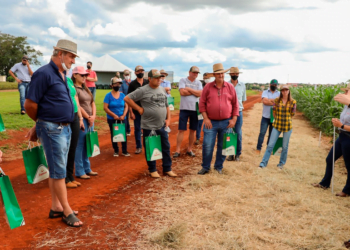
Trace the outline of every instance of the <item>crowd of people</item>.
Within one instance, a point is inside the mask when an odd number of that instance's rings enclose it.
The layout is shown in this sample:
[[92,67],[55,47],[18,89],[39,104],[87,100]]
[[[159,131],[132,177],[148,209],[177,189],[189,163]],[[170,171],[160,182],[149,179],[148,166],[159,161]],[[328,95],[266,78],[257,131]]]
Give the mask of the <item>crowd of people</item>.
[[[247,99],[245,84],[238,80],[241,73],[236,66],[226,70],[221,63],[213,64],[213,72],[203,73],[203,81],[197,80],[200,69],[194,65],[189,69],[188,76],[181,79],[179,83],[179,90],[181,98],[176,149],[171,156],[168,134],[171,116],[167,98],[171,96],[171,84],[166,79],[167,74],[164,70],[150,69],[146,79],[142,65],[135,66],[136,79],[131,80],[131,72],[124,70],[122,80],[118,71],[111,81],[112,90],[104,96],[103,105],[111,135],[111,141],[114,152],[113,157],[119,157],[119,144],[113,140],[113,124],[124,124],[127,136],[121,144],[121,154],[125,157],[130,157],[126,138],[131,135],[130,120],[133,120],[136,146],[134,154],[142,154],[142,140],[145,149],[145,138],[151,135],[160,135],[162,151],[162,174],[172,177],[178,176],[172,169],[172,159],[182,157],[182,142],[188,125],[189,135],[184,155],[197,157],[193,150],[193,145],[199,145],[203,130],[202,165],[197,174],[204,175],[210,172],[215,142],[217,147],[214,169],[218,174],[222,174],[224,161],[239,161],[242,153],[242,132],[244,103]],[[79,65],[73,69],[71,79],[65,74],[73,65],[77,56],[77,44],[71,41],[62,39],[57,42],[50,62],[32,73],[27,57],[22,57],[22,63],[14,65],[10,72],[17,74],[16,79],[19,85],[21,105],[21,113],[26,113],[37,124],[29,131],[28,135],[32,141],[40,140],[46,156],[50,174],[49,183],[52,200],[49,218],[61,217],[66,224],[73,227],[79,227],[84,224],[77,218],[78,212],[71,209],[67,196],[67,188],[75,188],[81,185],[75,178],[88,179],[99,174],[92,170],[86,151],[86,133],[93,130],[96,117],[96,109],[95,100],[97,75],[92,69],[92,62],[87,62],[87,69]],[[266,150],[259,167],[263,169],[267,166],[272,151],[281,133],[283,132],[283,146],[278,166],[281,170],[287,162],[288,146],[292,131],[292,119],[296,111],[296,101],[292,97],[288,86],[283,84],[278,91],[279,82],[275,79],[270,81],[269,89],[262,93],[263,110],[257,142],[256,153],[260,155],[267,129],[269,129]],[[335,100],[346,105],[340,119],[332,119],[334,126],[339,127],[340,135],[335,144],[336,159],[343,155],[348,170],[350,170],[350,157],[345,152],[350,150],[350,85],[344,89],[345,94],[336,95]],[[224,135],[231,128],[237,135],[236,153],[227,157],[222,154]],[[328,188],[332,174],[332,148],[327,159],[326,177],[318,184],[314,184],[315,187]],[[155,161],[150,161],[145,154],[150,176],[154,178],[160,178]],[[350,177],[340,197],[350,195]],[[224,80],[226,73],[231,77],[229,82]],[[24,96],[26,101],[22,104]]]

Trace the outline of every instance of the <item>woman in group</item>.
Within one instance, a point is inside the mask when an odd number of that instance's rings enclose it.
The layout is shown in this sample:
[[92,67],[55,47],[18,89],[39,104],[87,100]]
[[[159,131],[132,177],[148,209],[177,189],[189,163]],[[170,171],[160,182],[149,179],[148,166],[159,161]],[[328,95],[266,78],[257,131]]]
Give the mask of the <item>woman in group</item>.
[[94,129],[94,122],[96,115],[96,107],[93,99],[93,95],[85,84],[86,78],[89,73],[82,66],[78,66],[73,69],[72,74],[72,79],[77,92],[78,99],[80,104],[80,110],[82,114],[85,129],[80,131],[79,134],[78,144],[77,145],[75,159],[75,176],[82,179],[90,179],[90,176],[96,176],[98,172],[93,172],[90,167],[90,163],[89,159],[87,155],[86,144],[86,133]]
[[[110,130],[111,135],[111,139],[114,151],[114,156],[117,157],[119,156],[119,152],[118,143],[113,141],[113,125],[118,122],[121,123],[126,124],[126,117],[128,110],[128,105],[124,102],[125,94],[119,91],[122,81],[120,78],[113,78],[112,85],[111,83],[112,88],[111,92],[107,93],[104,99],[104,110],[107,114],[107,120]],[[127,156],[131,156],[127,151],[127,138],[125,135],[125,142],[122,142],[122,155]]]
[[74,168],[74,163],[76,150],[79,137],[79,131],[80,129],[85,130],[84,126],[82,114],[80,108],[79,100],[77,95],[76,92],[73,81],[68,77],[67,78],[67,83],[70,90],[71,98],[73,103],[75,116],[74,120],[70,125],[72,133],[71,136],[71,141],[68,156],[66,170],[67,170],[66,181],[66,187],[69,188],[75,188],[81,185],[81,183],[76,181],[73,176]]
[[325,174],[321,182],[312,184],[315,187],[326,189],[330,187],[332,177],[333,173],[333,150],[335,150],[334,155],[335,156],[334,161],[338,159],[343,156],[345,164],[347,171],[347,180],[345,186],[341,192],[336,194],[336,196],[345,197],[350,196],[350,82],[347,87],[340,89],[346,93],[344,94],[339,94],[334,97],[334,100],[340,103],[345,105],[343,110],[340,116],[340,119],[332,118],[333,127],[334,126],[338,128],[340,133],[338,138],[335,142],[335,149],[332,147],[326,159],[326,169]]
[[285,85],[281,87],[280,95],[277,99],[276,97],[273,108],[274,121],[272,125],[273,127],[268,145],[265,153],[263,157],[262,161],[259,166],[261,168],[265,168],[267,165],[272,152],[275,145],[280,135],[283,131],[283,144],[279,164],[276,166],[282,169],[286,162],[287,158],[289,140],[292,132],[292,118],[295,114],[296,110],[296,101],[292,97],[288,85]]

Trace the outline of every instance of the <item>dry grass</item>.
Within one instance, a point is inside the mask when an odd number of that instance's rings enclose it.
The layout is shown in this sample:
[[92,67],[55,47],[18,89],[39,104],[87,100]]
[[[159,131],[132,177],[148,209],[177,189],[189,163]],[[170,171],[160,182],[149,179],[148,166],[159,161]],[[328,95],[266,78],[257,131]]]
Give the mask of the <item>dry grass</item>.
[[[287,163],[282,171],[277,168],[278,157],[272,156],[266,169],[257,168],[263,156],[257,156],[254,151],[259,131],[259,123],[262,110],[259,103],[244,117],[243,138],[244,142],[241,162],[225,162],[224,169],[224,175],[219,175],[213,171],[208,175],[199,177],[196,173],[200,168],[198,161],[192,166],[177,164],[192,174],[176,181],[155,181],[152,190],[162,190],[158,192],[150,192],[148,199],[156,202],[151,205],[156,208],[148,217],[144,218],[142,236],[137,243],[137,249],[256,249],[343,249],[343,242],[350,237],[349,199],[335,197],[330,190],[326,191],[314,188],[309,184],[320,181],[323,176],[325,168],[325,160],[330,144],[323,145],[318,148],[318,133],[308,125],[306,120],[296,117],[293,123],[294,128],[290,143]],[[335,178],[335,192],[339,192],[345,183],[347,176],[341,173],[345,170],[337,168]],[[148,206],[146,201],[143,205]]]

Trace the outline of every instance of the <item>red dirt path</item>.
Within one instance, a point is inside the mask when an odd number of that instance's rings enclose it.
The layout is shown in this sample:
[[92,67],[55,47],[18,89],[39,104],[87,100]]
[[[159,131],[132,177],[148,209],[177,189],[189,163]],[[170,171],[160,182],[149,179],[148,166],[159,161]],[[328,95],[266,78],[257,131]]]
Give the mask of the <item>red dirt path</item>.
[[[0,249],[13,249],[36,248],[45,242],[44,249],[60,248],[65,247],[72,249],[78,249],[82,247],[90,249],[104,249],[130,246],[130,242],[134,242],[137,238],[139,232],[135,225],[142,222],[142,217],[153,211],[151,207],[148,211],[139,211],[135,198],[142,197],[149,188],[149,184],[155,181],[167,183],[174,181],[181,181],[181,176],[186,175],[186,170],[181,169],[181,161],[174,161],[173,168],[175,172],[179,174],[179,178],[173,179],[166,177],[159,180],[154,180],[148,177],[144,154],[134,155],[135,143],[134,136],[128,137],[128,150],[132,157],[113,157],[113,150],[111,145],[109,132],[103,131],[98,133],[101,151],[101,155],[90,159],[93,170],[99,173],[98,177],[93,177],[89,180],[78,180],[83,184],[80,188],[68,190],[69,201],[72,208],[79,211],[79,218],[86,224],[81,229],[69,228],[57,219],[52,220],[47,219],[50,206],[50,198],[47,180],[34,185],[28,184],[26,178],[23,160],[19,151],[11,154],[11,160],[5,156],[1,167],[10,178],[27,225],[11,230],[6,222],[4,212],[0,209]],[[177,130],[178,112],[174,111],[172,115],[172,122],[169,139],[171,145],[171,152],[175,151]],[[26,131],[10,131],[11,139],[1,141],[1,145],[16,145],[23,142]],[[261,100],[260,95],[248,97],[244,105],[245,111]],[[62,235],[62,242],[47,243],[50,237],[57,234]],[[200,156],[202,150],[198,147],[195,153]],[[161,161],[157,162],[157,166],[161,171]]]

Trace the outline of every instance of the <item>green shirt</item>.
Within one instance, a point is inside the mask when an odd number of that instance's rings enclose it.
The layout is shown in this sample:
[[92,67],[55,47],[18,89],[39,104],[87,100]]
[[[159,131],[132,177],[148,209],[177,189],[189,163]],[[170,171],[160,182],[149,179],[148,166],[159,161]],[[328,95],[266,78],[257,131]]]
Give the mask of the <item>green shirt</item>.
[[74,113],[78,112],[78,106],[76,102],[75,95],[76,97],[76,90],[74,86],[73,81],[72,82],[71,78],[67,77],[67,81],[69,89],[70,89],[70,93],[74,107]]

